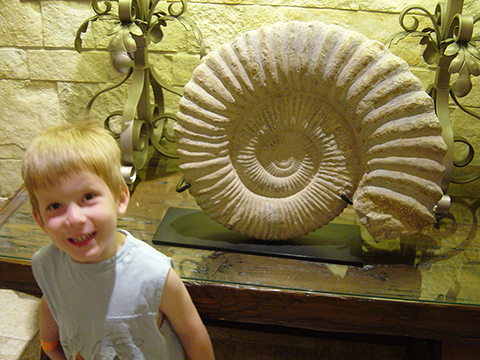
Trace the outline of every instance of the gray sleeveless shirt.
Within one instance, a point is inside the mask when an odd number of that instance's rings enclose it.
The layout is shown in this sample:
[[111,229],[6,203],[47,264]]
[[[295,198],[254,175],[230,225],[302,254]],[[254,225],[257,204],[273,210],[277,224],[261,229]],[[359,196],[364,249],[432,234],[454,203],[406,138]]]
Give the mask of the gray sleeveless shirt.
[[85,360],[136,359],[155,360],[166,359],[171,360],[184,359],[184,353],[180,341],[166,318],[159,330],[157,326],[157,320],[161,297],[168,272],[173,265],[173,261],[147,244],[122,231],[126,236],[125,243],[115,256],[101,263],[91,264],[76,263],[65,253],[52,244],[37,251],[32,258],[32,268],[36,279],[45,296],[48,305],[59,327],[61,344],[68,359],[74,359],[78,351]]

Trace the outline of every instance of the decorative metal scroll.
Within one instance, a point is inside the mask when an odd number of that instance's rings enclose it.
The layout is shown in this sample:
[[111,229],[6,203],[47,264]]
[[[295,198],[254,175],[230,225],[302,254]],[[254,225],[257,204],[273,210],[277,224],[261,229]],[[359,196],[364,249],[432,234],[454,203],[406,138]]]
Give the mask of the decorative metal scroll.
[[[424,61],[430,65],[437,65],[435,81],[430,87],[428,91],[434,100],[437,115],[443,126],[443,136],[448,148],[444,163],[446,170],[442,183],[442,188],[445,194],[450,183],[467,183],[480,178],[480,169],[465,176],[456,176],[452,174],[453,166],[462,167],[470,164],[474,157],[474,147],[463,137],[454,135],[449,115],[449,101],[450,97],[460,109],[475,117],[480,119],[478,115],[465,109],[459,102],[458,98],[466,96],[472,89],[471,76],[480,76],[480,70],[477,62],[480,58],[480,53],[475,44],[479,37],[473,37],[473,28],[479,19],[480,15],[473,16],[462,14],[464,0],[448,0],[448,3],[438,3],[433,14],[419,4],[406,7],[400,14],[399,20],[401,26],[404,30],[391,37],[390,44],[395,43],[409,35],[421,37],[420,44],[426,45],[423,55]],[[454,142],[460,142],[466,145],[468,149],[467,155],[461,159],[454,159]],[[419,20],[414,16],[420,12],[427,16],[431,21],[433,27],[427,27],[419,31]],[[437,209],[441,213],[448,211],[449,199],[445,197],[439,205],[442,209]],[[413,24],[408,25],[404,22],[407,15],[413,16]],[[451,78],[454,73],[459,75],[451,85]]]
[[[158,43],[164,38],[162,27],[166,27],[168,21],[177,20],[181,22],[187,30],[193,30],[196,39],[200,46],[200,56],[205,55],[205,48],[200,30],[192,20],[182,16],[186,10],[187,5],[185,0],[168,5],[168,14],[157,9],[160,0],[110,0],[104,1],[92,0],[92,8],[96,14],[84,21],[77,31],[75,46],[78,52],[82,52],[82,40],[81,35],[86,32],[90,23],[99,20],[113,20],[115,24],[112,29],[108,31],[107,35],[112,36],[108,49],[111,55],[112,64],[118,72],[126,74],[125,78],[117,84],[102,90],[92,97],[85,110],[89,111],[98,96],[123,84],[131,77],[131,83],[128,96],[123,110],[114,112],[105,119],[104,126],[111,131],[113,136],[120,139],[120,145],[122,152],[122,172],[127,183],[131,184],[135,181],[137,172],[141,170],[146,166],[149,149],[151,144],[159,153],[167,157],[177,158],[173,133],[173,125],[176,121],[176,114],[165,113],[164,102],[164,89],[179,96],[183,96],[183,88],[170,86],[162,82],[152,66],[148,63],[148,47],[151,42]],[[123,119],[120,133],[111,126],[112,119],[119,116]],[[118,2],[117,8],[112,6],[112,2]]]

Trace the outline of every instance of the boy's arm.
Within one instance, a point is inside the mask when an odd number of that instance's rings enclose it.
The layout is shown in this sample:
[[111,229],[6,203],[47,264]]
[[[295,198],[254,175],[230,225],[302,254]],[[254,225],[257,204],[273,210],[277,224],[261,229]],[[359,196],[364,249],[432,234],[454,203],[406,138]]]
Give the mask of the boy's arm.
[[[57,324],[49,308],[44,296],[43,296],[41,300],[40,307],[40,339],[43,344],[44,351],[47,356],[51,359],[56,360],[66,360],[63,350],[60,344],[58,343],[59,339],[59,329]],[[52,345],[56,343],[58,345]]]
[[165,314],[181,342],[190,360],[214,360],[214,354],[211,341],[207,331],[184,284],[176,272],[172,269],[170,269],[163,292],[160,307],[160,311]]

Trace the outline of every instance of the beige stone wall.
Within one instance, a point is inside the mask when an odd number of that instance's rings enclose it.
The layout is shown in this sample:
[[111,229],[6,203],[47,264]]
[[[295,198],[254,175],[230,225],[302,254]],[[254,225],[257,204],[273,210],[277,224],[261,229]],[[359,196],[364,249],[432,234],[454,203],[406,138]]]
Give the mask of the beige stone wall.
[[[21,185],[20,166],[23,153],[33,138],[41,129],[66,121],[72,121],[81,114],[92,95],[101,89],[122,80],[122,75],[116,72],[110,63],[107,47],[109,39],[105,34],[110,25],[96,23],[84,36],[84,51],[80,54],[74,50],[75,32],[81,23],[93,14],[88,0],[0,0],[0,204]],[[276,21],[299,20],[318,20],[328,23],[334,23],[358,31],[371,38],[384,42],[392,34],[401,30],[397,16],[404,6],[413,2],[407,0],[196,0],[188,2],[188,11],[186,15],[195,21],[202,31],[209,52],[242,33]],[[192,32],[188,32],[179,23],[169,23],[165,30],[165,38],[161,43],[150,47],[150,58],[160,76],[166,83],[181,86],[187,82],[192,71],[199,62],[198,49]],[[408,38],[392,48],[393,52],[407,60],[415,73],[427,86],[433,77],[433,72],[428,69],[420,57],[422,50],[417,39]],[[114,111],[122,110],[129,86],[125,85],[102,96],[94,103],[93,112],[100,120]],[[479,124],[453,109],[454,125],[474,138],[480,136]],[[175,113],[179,98],[166,92],[166,109]],[[465,6],[465,12],[478,14],[480,7],[477,1],[468,0]],[[475,89],[465,100],[468,106],[477,107],[479,90]],[[433,12],[437,1],[423,0],[422,5]],[[476,194],[477,185],[471,186],[468,194]],[[168,3],[164,1],[159,4],[166,10]],[[451,192],[460,191],[452,185]]]

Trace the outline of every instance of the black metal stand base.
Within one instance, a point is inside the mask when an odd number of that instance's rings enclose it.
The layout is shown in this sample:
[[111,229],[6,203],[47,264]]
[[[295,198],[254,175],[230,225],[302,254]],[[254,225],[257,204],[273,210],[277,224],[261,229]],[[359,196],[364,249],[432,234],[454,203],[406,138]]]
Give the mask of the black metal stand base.
[[249,238],[226,228],[209,217],[205,212],[199,210],[170,207],[153,237],[153,244],[187,247],[219,251],[226,251],[277,257],[292,258],[304,260],[363,266],[362,251],[362,241],[359,226],[330,223],[311,233],[289,241],[268,241]]

